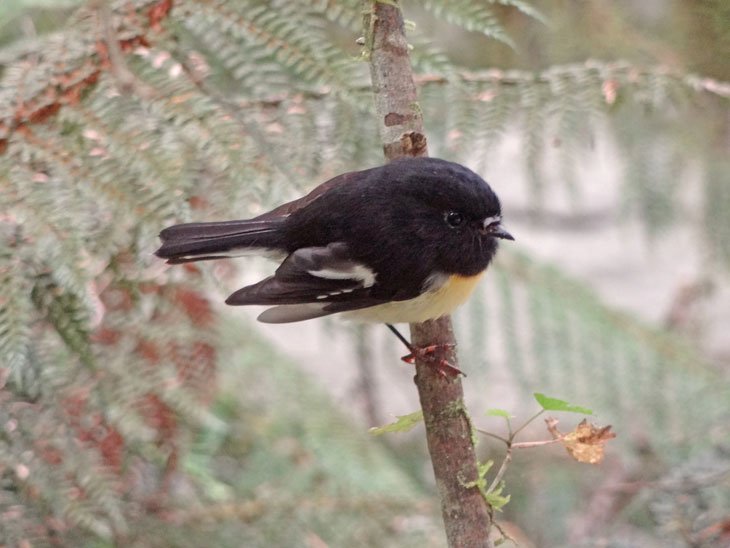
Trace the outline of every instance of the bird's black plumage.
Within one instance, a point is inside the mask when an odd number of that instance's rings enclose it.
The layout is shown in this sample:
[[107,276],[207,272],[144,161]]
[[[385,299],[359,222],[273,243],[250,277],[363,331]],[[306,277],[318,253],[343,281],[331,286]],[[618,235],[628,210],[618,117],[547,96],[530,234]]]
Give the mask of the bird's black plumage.
[[439,288],[452,276],[467,278],[478,275],[486,269],[497,248],[497,238],[512,238],[501,226],[501,210],[499,200],[486,182],[472,171],[458,164],[433,158],[401,159],[380,167],[340,175],[316,188],[309,194],[250,220],[176,225],[161,231],[162,245],[156,254],[172,263],[223,257],[253,250],[286,257],[274,275],[256,284],[242,288],[229,297],[228,304],[261,304],[278,306],[277,311],[262,314],[262,321],[294,321],[339,312],[363,309],[394,302],[407,301]]

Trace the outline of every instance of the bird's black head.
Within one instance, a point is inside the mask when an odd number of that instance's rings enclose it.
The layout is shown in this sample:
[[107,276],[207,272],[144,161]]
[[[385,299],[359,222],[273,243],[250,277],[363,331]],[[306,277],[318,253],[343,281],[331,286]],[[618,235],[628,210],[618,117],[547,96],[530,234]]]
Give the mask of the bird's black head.
[[433,158],[415,158],[395,161],[386,167],[392,186],[392,192],[397,193],[400,206],[395,214],[401,218],[400,223],[418,243],[419,252],[429,257],[441,272],[468,276],[477,274],[486,268],[497,250],[497,239],[514,239],[501,225],[501,207],[498,197],[481,177],[465,167],[455,163]]

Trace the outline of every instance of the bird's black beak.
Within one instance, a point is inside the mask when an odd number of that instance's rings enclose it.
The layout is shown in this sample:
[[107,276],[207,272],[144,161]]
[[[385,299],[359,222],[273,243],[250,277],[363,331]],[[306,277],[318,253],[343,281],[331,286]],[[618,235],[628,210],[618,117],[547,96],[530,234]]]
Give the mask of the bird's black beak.
[[505,230],[501,223],[494,223],[486,228],[486,233],[491,236],[497,238],[510,240],[514,241],[515,239],[510,233]]

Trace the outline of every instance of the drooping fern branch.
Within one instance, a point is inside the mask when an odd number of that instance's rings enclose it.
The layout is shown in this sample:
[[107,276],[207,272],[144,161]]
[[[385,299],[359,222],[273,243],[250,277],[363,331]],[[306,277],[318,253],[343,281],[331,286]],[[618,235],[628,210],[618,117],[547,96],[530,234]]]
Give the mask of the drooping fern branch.
[[428,0],[422,3],[423,7],[433,13],[433,15],[468,31],[478,32],[513,47],[513,42],[496,16],[488,2],[472,2],[468,0],[458,0],[451,2],[441,2]]
[[[474,373],[477,377],[506,375],[527,403],[535,390],[548,390],[575,401],[590,401],[605,421],[615,425],[622,434],[620,442],[628,445],[647,442],[669,462],[680,462],[690,454],[699,453],[721,442],[728,413],[728,387],[720,381],[720,376],[688,342],[645,325],[631,315],[606,307],[591,290],[553,268],[541,265],[525,256],[502,250],[482,295],[491,305],[487,315],[478,300],[469,304],[463,314],[457,316],[459,327],[479,332],[480,346],[466,344],[464,349],[468,363],[481,364]],[[639,405],[643,411],[640,417],[635,411]],[[486,389],[495,390],[493,381]]]

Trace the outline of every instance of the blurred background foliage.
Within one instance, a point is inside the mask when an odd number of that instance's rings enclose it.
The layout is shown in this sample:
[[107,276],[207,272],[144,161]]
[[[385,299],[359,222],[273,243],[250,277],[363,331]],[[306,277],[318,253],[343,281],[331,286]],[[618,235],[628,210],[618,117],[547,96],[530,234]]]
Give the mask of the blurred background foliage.
[[[295,196],[336,173],[382,163],[365,64],[359,61],[360,1],[150,0],[6,0],[0,4],[0,350],[0,544],[11,546],[441,546],[443,534],[421,434],[369,439],[365,426],[416,409],[410,371],[397,365],[398,347],[373,328],[351,329],[327,320],[307,327],[315,358],[306,363],[303,335],[272,341],[240,310],[222,311],[221,296],[238,282],[233,263],[167,268],[152,257],[158,231],[171,222],[247,217]],[[727,272],[730,261],[730,83],[730,10],[723,0],[549,0],[536,7],[523,0],[403,2],[432,154],[463,162],[487,176],[504,198],[506,216],[518,230],[518,247],[504,248],[480,292],[456,318],[471,409],[480,426],[484,408],[500,406],[523,418],[533,414],[530,393],[540,391],[590,406],[620,433],[603,466],[589,469],[568,461],[559,450],[517,454],[506,480],[512,499],[501,516],[507,530],[526,546],[723,546],[730,543],[730,413]],[[642,297],[642,288],[661,285],[660,249],[668,249],[671,266],[693,263],[692,278],[660,301]],[[583,278],[576,259],[609,254],[613,240],[620,241],[613,271]],[[649,267],[636,274],[628,251],[637,240]],[[497,459],[502,448],[482,441],[483,455]],[[608,291],[603,275],[619,280]],[[605,162],[616,176],[600,176]],[[586,235],[588,248],[571,244]]]

